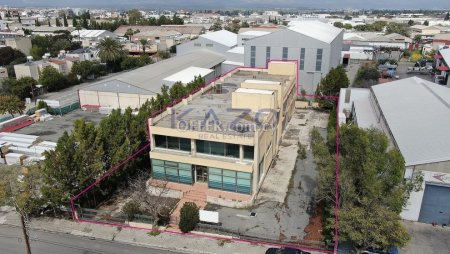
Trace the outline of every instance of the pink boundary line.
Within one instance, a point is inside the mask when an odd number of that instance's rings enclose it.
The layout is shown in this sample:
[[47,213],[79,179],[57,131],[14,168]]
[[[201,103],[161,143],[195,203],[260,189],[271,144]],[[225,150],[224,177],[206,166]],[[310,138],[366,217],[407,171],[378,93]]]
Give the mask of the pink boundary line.
[[320,96],[313,94],[307,94],[303,95],[299,93],[299,88],[300,88],[298,64],[299,60],[270,60],[267,63],[265,68],[245,67],[246,66],[237,67],[227,72],[180,98],[173,101],[168,105],[161,109],[149,115],[146,122],[149,134],[148,143],[122,162],[110,169],[86,188],[70,199],[70,204],[74,221],[100,225],[112,226],[126,228],[131,228],[141,230],[178,235],[186,235],[192,237],[199,237],[222,240],[226,239],[231,241],[262,245],[266,246],[289,247],[298,249],[299,247],[294,245],[276,244],[260,241],[254,241],[234,238],[230,239],[225,237],[206,235],[195,233],[183,233],[174,231],[150,229],[122,224],[117,224],[104,222],[79,219],[75,207],[75,202],[81,196],[103,180],[108,177],[118,169],[147,148],[151,146],[152,141],[151,136],[151,129],[149,124],[149,120],[165,111],[169,107],[173,106],[204,88],[229,74],[242,69],[267,70],[269,62],[293,62],[296,66],[296,95],[305,97],[329,99],[334,99],[336,103],[336,157],[336,164],[335,168],[336,172],[335,189],[335,216],[334,239],[334,247],[332,251],[303,247],[301,249],[306,250],[337,254],[339,237],[338,224],[338,211],[339,207],[338,203],[339,197],[339,185],[338,181],[339,177],[339,127],[338,114],[339,110],[337,101],[339,97],[335,96]]

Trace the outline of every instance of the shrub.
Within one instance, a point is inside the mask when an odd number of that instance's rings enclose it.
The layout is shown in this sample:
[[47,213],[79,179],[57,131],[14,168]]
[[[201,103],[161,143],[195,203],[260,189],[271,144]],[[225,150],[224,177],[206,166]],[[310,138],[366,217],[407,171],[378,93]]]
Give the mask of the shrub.
[[180,216],[179,227],[182,232],[185,233],[189,232],[195,229],[196,226],[199,221],[199,209],[195,203],[191,202],[186,202],[183,206],[180,211]]
[[127,217],[127,219],[128,221],[132,221],[134,218],[136,214],[140,214],[140,206],[137,202],[132,200],[128,202],[123,206],[122,211]]

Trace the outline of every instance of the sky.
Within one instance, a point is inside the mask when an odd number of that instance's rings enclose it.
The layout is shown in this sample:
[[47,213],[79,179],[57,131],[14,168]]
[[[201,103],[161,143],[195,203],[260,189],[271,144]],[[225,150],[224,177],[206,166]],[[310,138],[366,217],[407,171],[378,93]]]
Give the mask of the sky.
[[149,9],[160,9],[164,8],[173,9],[183,8],[196,9],[220,9],[247,8],[251,9],[262,8],[309,8],[332,9],[363,9],[435,9],[437,10],[450,9],[450,0],[374,0],[370,1],[360,0],[94,0],[0,0],[0,6],[37,7],[93,7],[116,8],[127,9],[139,7]]

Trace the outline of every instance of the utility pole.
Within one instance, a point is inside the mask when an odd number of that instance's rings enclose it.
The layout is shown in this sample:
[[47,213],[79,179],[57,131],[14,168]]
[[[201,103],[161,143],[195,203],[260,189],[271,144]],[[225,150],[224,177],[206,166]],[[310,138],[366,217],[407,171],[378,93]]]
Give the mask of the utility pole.
[[31,249],[29,239],[28,231],[26,227],[25,222],[24,216],[22,212],[19,212],[19,214],[21,222],[23,234],[25,241],[26,248],[27,254],[31,254]]

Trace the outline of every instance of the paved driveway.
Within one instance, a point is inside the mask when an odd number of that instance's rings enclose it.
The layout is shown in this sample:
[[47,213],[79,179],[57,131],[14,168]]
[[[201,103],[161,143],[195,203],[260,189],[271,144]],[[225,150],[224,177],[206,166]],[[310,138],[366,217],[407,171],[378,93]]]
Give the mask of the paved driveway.
[[411,236],[411,240],[405,248],[401,250],[401,253],[412,254],[450,254],[450,227],[445,228],[438,226],[433,227],[432,225],[422,223],[405,221],[404,224]]

